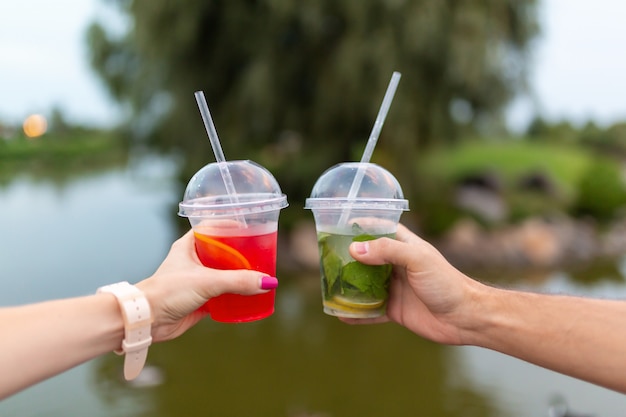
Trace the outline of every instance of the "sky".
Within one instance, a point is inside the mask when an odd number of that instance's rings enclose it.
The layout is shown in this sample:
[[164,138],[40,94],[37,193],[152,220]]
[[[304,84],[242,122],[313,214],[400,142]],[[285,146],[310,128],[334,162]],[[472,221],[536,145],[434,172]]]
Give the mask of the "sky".
[[[47,113],[52,106],[58,106],[71,121],[85,124],[106,125],[119,119],[120,113],[89,66],[85,42],[85,32],[90,22],[97,18],[107,20],[114,18],[103,0],[5,0],[0,3],[0,121],[20,123],[30,113]],[[622,25],[626,17],[626,3],[619,0],[540,0],[542,33],[535,43],[530,60],[530,94],[515,101],[508,112],[509,124],[513,129],[521,130],[536,111],[541,111],[549,120],[557,121],[565,119],[580,125],[591,119],[603,126],[626,119],[626,28]]]
[[70,120],[87,124],[105,125],[119,119],[120,115],[106,91],[89,66],[85,37],[88,26],[98,16],[109,16],[105,13],[108,9],[103,0],[2,0],[0,4],[0,121],[20,122],[30,113],[47,113],[52,106],[56,106],[63,111]]
[[580,125],[591,119],[603,126],[626,120],[626,28],[624,24],[626,17],[626,3],[621,0],[539,0],[541,5],[540,21],[542,32],[536,43],[530,65],[530,87],[533,95],[513,105],[511,123],[516,124],[534,114],[534,108],[540,111],[550,120],[556,121],[566,119]]

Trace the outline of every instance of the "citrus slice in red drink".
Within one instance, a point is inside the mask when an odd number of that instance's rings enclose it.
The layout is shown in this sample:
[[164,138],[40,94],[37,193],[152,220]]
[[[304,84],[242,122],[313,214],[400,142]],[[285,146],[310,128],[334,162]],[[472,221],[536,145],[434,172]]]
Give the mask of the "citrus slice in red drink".
[[197,240],[202,241],[202,251],[204,256],[216,260],[220,260],[217,262],[225,268],[223,269],[252,269],[250,263],[239,251],[217,240],[202,234],[194,233]]

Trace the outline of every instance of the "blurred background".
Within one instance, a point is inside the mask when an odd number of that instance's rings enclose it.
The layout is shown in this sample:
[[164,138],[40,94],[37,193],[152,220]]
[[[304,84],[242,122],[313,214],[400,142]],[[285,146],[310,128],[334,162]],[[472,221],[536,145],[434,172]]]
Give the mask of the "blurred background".
[[517,0],[461,1],[419,0],[318,1],[114,0],[25,0],[0,4],[0,306],[92,293],[98,286],[122,280],[137,281],[151,274],[188,223],[175,214],[185,186],[193,172],[215,160],[192,93],[201,89],[206,95],[227,159],[252,159],[274,173],[291,205],[281,212],[277,310],[270,319],[243,325],[225,325],[206,320],[177,341],[151,347],[146,372],[134,383],[123,382],[120,358],[109,354],[0,402],[1,416],[176,416],[185,415],[321,417],[342,416],[547,416],[553,404],[567,403],[572,411],[601,416],[622,416],[626,401],[621,395],[492,352],[466,347],[443,347],[427,342],[392,324],[352,328],[322,313],[313,217],[302,206],[319,174],[338,162],[360,159],[393,70],[403,74],[372,159],[398,177],[411,208],[401,221],[437,246],[458,268],[480,280],[511,288],[612,298],[626,298],[626,92],[623,20],[626,7],[613,1]]

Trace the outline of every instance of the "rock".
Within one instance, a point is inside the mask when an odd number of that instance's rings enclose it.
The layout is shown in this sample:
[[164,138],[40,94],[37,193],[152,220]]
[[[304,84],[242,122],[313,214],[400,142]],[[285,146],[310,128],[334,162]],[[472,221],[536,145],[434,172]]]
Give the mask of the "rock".
[[611,233],[602,237],[592,225],[587,222],[564,217],[547,218],[529,218],[520,224],[507,226],[491,230],[486,229],[473,220],[465,219],[458,222],[442,240],[432,243],[455,265],[468,268],[481,267],[514,268],[520,267],[535,268],[550,268],[589,261],[600,256],[616,255],[626,253],[626,229],[626,224],[623,225],[622,233]]
[[454,196],[455,204],[460,208],[473,213],[486,221],[493,223],[499,222],[505,219],[508,214],[508,207],[503,197],[503,185],[501,180],[497,174],[488,173],[483,173],[467,175],[457,182]]
[[550,176],[546,173],[539,171],[526,174],[518,180],[517,185],[520,190],[535,192],[548,196],[553,197],[557,196],[557,188]]
[[555,265],[562,258],[564,251],[564,242],[560,241],[558,231],[550,224],[538,219],[530,219],[522,223],[522,224],[515,232],[519,252],[528,260],[531,265],[542,267]]
[[462,209],[475,214],[481,218],[491,223],[498,223],[505,219],[508,215],[508,207],[502,196],[488,189],[476,187],[469,187],[465,186],[457,189],[455,193],[455,204]]

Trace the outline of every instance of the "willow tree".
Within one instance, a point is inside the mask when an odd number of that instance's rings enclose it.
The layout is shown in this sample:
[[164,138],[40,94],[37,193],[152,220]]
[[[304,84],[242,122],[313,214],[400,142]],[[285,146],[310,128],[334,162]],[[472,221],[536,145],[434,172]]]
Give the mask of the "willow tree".
[[109,0],[128,20],[126,33],[109,30],[104,22],[93,22],[88,33],[92,64],[116,100],[131,110],[130,127],[151,143],[167,149],[176,148],[188,157],[186,176],[212,158],[193,95],[196,90],[204,90],[228,158],[253,158],[273,170],[292,202],[303,201],[317,175],[336,162],[358,158],[366,141],[393,70],[400,71],[403,75],[375,153],[409,190],[412,182],[411,168],[418,148],[457,139],[460,129],[471,129],[498,121],[506,103],[525,82],[528,49],[537,31],[537,0],[245,0],[235,1],[219,0],[151,1]]

